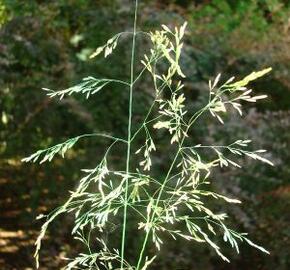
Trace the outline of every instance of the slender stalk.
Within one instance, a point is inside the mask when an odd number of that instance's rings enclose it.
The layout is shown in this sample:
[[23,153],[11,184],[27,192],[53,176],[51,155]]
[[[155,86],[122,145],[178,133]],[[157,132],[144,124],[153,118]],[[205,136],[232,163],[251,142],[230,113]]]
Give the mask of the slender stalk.
[[[155,210],[158,205],[161,198],[161,196],[167,182],[168,177],[170,176],[171,172],[174,167],[175,163],[177,160],[179,154],[179,150],[178,150],[171,165],[169,169],[162,185],[160,189],[153,212],[149,222],[151,223],[153,220],[155,216]],[[143,243],[142,248],[140,253],[138,262],[136,270],[139,270],[143,259],[143,257],[147,243],[150,232],[150,230],[147,230]]]
[[[131,142],[131,137],[132,113],[133,96],[134,80],[134,68],[135,54],[137,26],[138,4],[138,0],[136,0],[135,3],[134,25],[134,26],[132,42],[131,63],[130,72],[130,82],[129,101],[129,105],[128,126],[127,149],[126,168],[126,175],[128,175],[130,168],[130,164]],[[127,204],[128,196],[128,179],[127,177],[125,184],[125,193],[124,204],[123,225],[122,233],[121,254],[121,270],[123,269],[124,263],[124,256],[125,244],[126,234],[127,216],[127,212],[128,202]]]
[[90,134],[84,134],[77,137],[76,138],[94,137],[102,137],[117,141],[123,142],[123,143],[127,144],[127,141],[121,138],[115,137],[108,134],[100,133],[92,133]]
[[[166,186],[168,182],[169,177],[174,167],[179,155],[180,151],[185,140],[186,136],[184,136],[181,141],[179,145],[178,149],[169,169],[164,180],[157,197],[156,202],[153,208],[154,209],[151,217],[149,221],[151,224],[153,221],[156,213],[155,209],[158,207],[163,191]],[[150,233],[150,229],[148,230],[147,230],[139,256],[138,263],[136,269],[136,270],[140,269],[144,254],[148,239]],[[209,104],[197,112],[190,118],[188,127],[187,128],[185,133],[187,133],[196,120],[206,111],[209,105]]]

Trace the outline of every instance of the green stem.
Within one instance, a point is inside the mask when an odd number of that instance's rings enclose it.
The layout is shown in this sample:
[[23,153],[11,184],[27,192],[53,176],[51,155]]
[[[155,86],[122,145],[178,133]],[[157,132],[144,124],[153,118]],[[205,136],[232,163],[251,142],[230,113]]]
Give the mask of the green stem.
[[[131,62],[130,75],[130,83],[129,102],[129,106],[128,127],[127,150],[126,167],[126,175],[128,175],[130,168],[130,163],[131,143],[131,139],[132,111],[133,96],[134,78],[134,65],[135,57],[136,35],[137,24],[138,4],[138,0],[136,0],[135,3],[134,27],[133,33],[132,44]],[[126,234],[127,216],[127,212],[128,202],[127,204],[128,196],[128,178],[126,178],[125,187],[124,209],[123,220],[122,238],[121,249],[121,270],[124,269],[124,256],[125,244]]]
[[[168,171],[164,181],[160,189],[154,208],[152,216],[149,222],[151,223],[153,220],[155,216],[156,212],[155,210],[158,206],[162,194],[167,182],[167,180],[170,175],[172,170],[173,170],[175,163],[177,160],[179,153],[179,151],[178,150],[171,165]],[[136,270],[139,270],[143,259],[143,257],[147,243],[150,231],[151,230],[147,230],[143,243],[142,248],[140,253],[138,262]]]
[[[151,224],[153,221],[156,213],[155,209],[158,207],[163,191],[166,186],[168,182],[169,177],[174,167],[179,155],[180,151],[185,140],[186,136],[184,136],[181,141],[179,145],[178,149],[165,178],[158,194],[155,205],[152,208],[154,209],[151,217],[149,221]],[[148,229],[146,233],[143,243],[138,262],[136,270],[139,270],[142,262],[145,250],[150,232],[152,230]],[[189,121],[189,124],[187,128],[185,133],[187,133],[196,120],[208,109],[209,105],[209,104],[194,114]]]
[[92,133],[90,134],[84,134],[76,137],[74,138],[78,138],[81,139],[79,138],[92,137],[102,137],[110,139],[117,141],[123,142],[123,143],[127,144],[127,141],[121,138],[115,137],[108,134],[98,133]]
[[[130,86],[130,84],[129,83],[122,80],[112,79],[107,79],[107,81],[108,81],[121,84],[128,86]],[[105,78],[104,81],[106,80]]]

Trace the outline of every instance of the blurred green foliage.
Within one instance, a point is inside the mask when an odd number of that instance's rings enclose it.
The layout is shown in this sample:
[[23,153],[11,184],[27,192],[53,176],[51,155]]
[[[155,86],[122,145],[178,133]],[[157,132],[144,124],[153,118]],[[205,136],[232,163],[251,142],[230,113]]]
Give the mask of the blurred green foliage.
[[[19,165],[20,158],[36,150],[86,132],[105,131],[121,136],[126,135],[127,94],[121,87],[108,88],[102,95],[87,102],[82,96],[72,97],[59,102],[47,98],[41,88],[61,89],[78,82],[86,76],[128,79],[128,61],[130,50],[126,37],[122,41],[118,53],[110,59],[110,64],[105,60],[92,61],[87,59],[90,53],[114,34],[132,27],[131,1],[121,0],[56,0],[48,1],[32,0],[28,1],[0,0],[0,170],[0,178],[9,180],[1,189],[2,202],[8,195],[13,197],[14,206],[3,204],[1,211],[7,211],[12,207],[27,207],[33,210],[28,213],[24,211],[21,215],[22,224],[12,226],[28,228],[37,213],[56,206],[73,186],[81,168],[90,167],[103,151],[103,141],[84,141],[64,164],[63,159],[57,159],[54,163],[37,168]],[[186,269],[290,269],[289,255],[290,238],[289,227],[289,209],[290,117],[290,57],[290,3],[286,0],[200,0],[191,1],[181,0],[153,1],[147,0],[142,3],[139,25],[149,30],[163,23],[172,25],[181,23],[185,20],[189,21],[189,28],[183,61],[186,70],[190,71],[186,82],[185,93],[192,101],[192,109],[199,108],[205,97],[207,89],[206,81],[221,71],[225,78],[236,74],[240,76],[267,66],[273,66],[274,72],[270,77],[254,85],[257,91],[270,95],[270,101],[248,107],[248,115],[240,122],[233,115],[223,128],[206,119],[207,126],[202,126],[192,134],[194,141],[201,142],[228,143],[232,136],[250,134],[258,148],[268,149],[276,167],[270,168],[242,160],[246,170],[219,172],[220,180],[215,187],[243,199],[245,212],[234,208],[235,224],[252,232],[257,241],[273,252],[271,256],[257,255],[254,250],[242,249],[242,255],[234,258],[232,265],[225,265],[200,246],[186,246],[177,252],[175,242],[170,242],[165,252],[164,260],[155,269],[168,269],[172,267]],[[134,109],[138,116],[134,121],[141,117],[152,92],[145,79],[139,86]],[[138,40],[139,54],[146,48],[146,40]],[[132,249],[139,245],[136,239],[132,238]],[[21,199],[24,194],[29,194],[29,199]],[[163,157],[158,157],[161,169]],[[162,142],[160,137],[160,147],[167,147]],[[23,269],[20,261],[17,269]],[[9,260],[8,264],[16,263]]]

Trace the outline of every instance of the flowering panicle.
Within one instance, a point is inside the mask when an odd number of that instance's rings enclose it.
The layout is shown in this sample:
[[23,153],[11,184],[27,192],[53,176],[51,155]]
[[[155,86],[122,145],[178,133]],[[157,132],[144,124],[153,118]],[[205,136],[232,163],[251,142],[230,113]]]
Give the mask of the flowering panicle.
[[[182,81],[186,77],[180,65],[187,23],[173,29],[162,24],[162,29],[147,33],[153,46],[141,62],[144,67],[135,80],[133,75],[130,83],[118,80],[87,77],[80,84],[61,91],[48,90],[51,98],[56,97],[60,98],[77,93],[84,94],[88,98],[113,82],[122,84],[129,88],[131,94],[134,85],[146,70],[152,75],[155,92],[155,98],[144,120],[134,134],[132,131],[130,114],[128,126],[128,140],[104,134],[86,134],[73,138],[49,148],[38,151],[22,161],[43,162],[50,161],[59,153],[63,156],[82,137],[103,137],[112,141],[96,168],[83,170],[85,176],[80,179],[78,186],[65,203],[50,214],[40,216],[46,219],[36,242],[36,250],[35,255],[38,267],[39,253],[42,241],[50,224],[61,214],[74,213],[74,225],[72,231],[74,238],[82,243],[86,251],[69,260],[66,269],[96,269],[147,270],[157,257],[157,254],[150,258],[145,254],[148,241],[152,241],[158,250],[162,249],[164,233],[175,239],[180,238],[209,245],[223,260],[229,261],[213,238],[221,234],[223,240],[239,253],[239,242],[245,242],[263,252],[269,253],[264,248],[250,241],[244,233],[240,233],[227,227],[226,222],[228,217],[226,213],[216,212],[209,207],[208,200],[221,200],[228,203],[241,203],[238,199],[228,197],[212,191],[208,186],[214,179],[213,169],[217,167],[240,166],[235,157],[247,157],[273,165],[263,154],[265,150],[248,150],[249,140],[239,139],[228,145],[188,145],[190,131],[201,115],[208,113],[224,124],[223,116],[228,112],[228,106],[233,107],[242,116],[242,102],[255,102],[267,97],[264,95],[253,95],[253,91],[247,87],[250,82],[268,73],[271,69],[254,72],[239,81],[232,78],[220,85],[221,73],[213,81],[209,81],[209,101],[198,112],[193,112],[188,108]],[[139,229],[141,235],[145,234],[141,249],[136,253],[137,259],[136,265],[131,265],[125,257],[126,227],[128,217],[131,212],[135,214],[131,225]],[[170,163],[167,170],[157,178],[152,169],[155,165],[154,156],[165,155],[156,143],[156,135],[161,129],[167,131],[170,137],[168,144],[172,149],[169,156]],[[127,145],[126,171],[116,170],[109,161],[111,150],[118,142]],[[114,36],[92,54],[92,58],[103,52],[106,58],[116,48],[122,33]],[[120,251],[114,241],[107,240],[118,231],[120,216],[123,212],[123,229]],[[143,134],[144,143],[136,147],[135,156],[131,148],[141,141],[136,139],[138,134]],[[129,163],[132,158],[139,159],[135,168]],[[135,47],[136,19],[133,35],[133,51]],[[211,150],[213,155],[208,155],[203,152],[204,148]],[[158,109],[157,117],[153,115],[153,107]],[[128,111],[132,112],[132,97]],[[134,63],[134,53],[132,53],[132,63]],[[97,236],[91,238],[92,233]]]

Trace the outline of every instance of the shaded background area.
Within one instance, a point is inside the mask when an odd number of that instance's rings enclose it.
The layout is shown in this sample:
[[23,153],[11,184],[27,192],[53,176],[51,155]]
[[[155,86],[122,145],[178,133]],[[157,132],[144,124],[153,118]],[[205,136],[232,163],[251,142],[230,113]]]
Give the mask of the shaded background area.
[[[132,0],[65,0],[39,1],[0,0],[0,226],[0,269],[30,269],[34,268],[33,255],[33,245],[41,224],[34,219],[38,214],[48,212],[61,203],[68,195],[68,191],[74,188],[81,174],[79,169],[92,167],[96,163],[106,147],[106,140],[83,140],[65,159],[57,158],[52,163],[39,166],[20,163],[21,158],[39,149],[52,145],[83,133],[105,131],[122,137],[126,135],[128,93],[121,88],[111,86],[100,94],[87,101],[81,96],[69,97],[60,102],[48,99],[40,88],[45,87],[53,89],[67,88],[87,76],[118,78],[126,81],[129,76],[130,39],[124,37],[117,50],[109,59],[87,60],[91,52],[114,34],[132,28]],[[257,92],[269,95],[269,100],[246,107],[246,112],[241,121],[235,113],[227,117],[225,126],[221,126],[205,117],[191,136],[196,143],[206,143],[226,144],[240,138],[252,139],[256,148],[269,149],[268,156],[277,166],[271,167],[245,159],[239,161],[245,168],[241,170],[229,169],[217,172],[214,181],[215,190],[242,198],[242,207],[220,207],[231,213],[233,226],[250,233],[253,239],[271,251],[271,255],[267,256],[245,246],[238,256],[225,246],[226,252],[232,259],[232,264],[225,264],[209,249],[202,245],[168,240],[154,269],[290,269],[290,166],[290,6],[289,0],[205,0],[147,1],[141,1],[139,26],[145,31],[156,28],[162,23],[171,26],[180,25],[185,19],[189,22],[182,63],[186,72],[185,93],[191,101],[192,110],[201,107],[206,97],[208,80],[222,71],[224,79],[234,75],[239,77],[272,65],[274,72],[253,85]],[[51,228],[43,249],[41,269],[59,269],[63,263],[59,258],[71,255],[78,248],[70,238],[71,218],[63,218]],[[151,99],[152,91],[149,81],[145,79],[139,85],[135,93],[134,123],[138,123]],[[142,56],[149,44],[141,37],[138,41],[138,56]],[[130,239],[131,250],[138,246],[138,239]],[[155,161],[162,165],[165,158],[159,155]],[[113,157],[116,162],[122,162],[117,152]],[[160,147],[165,147],[160,139]]]

